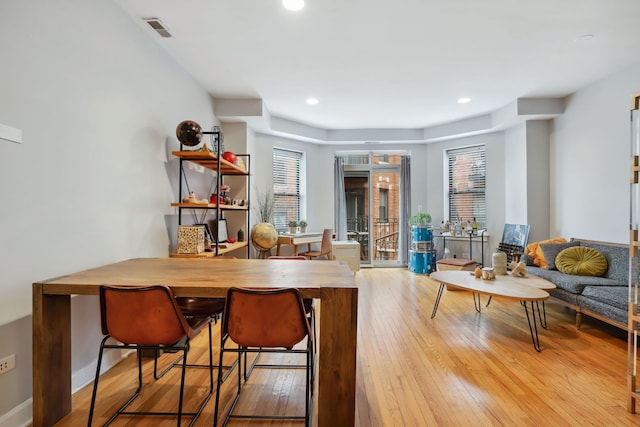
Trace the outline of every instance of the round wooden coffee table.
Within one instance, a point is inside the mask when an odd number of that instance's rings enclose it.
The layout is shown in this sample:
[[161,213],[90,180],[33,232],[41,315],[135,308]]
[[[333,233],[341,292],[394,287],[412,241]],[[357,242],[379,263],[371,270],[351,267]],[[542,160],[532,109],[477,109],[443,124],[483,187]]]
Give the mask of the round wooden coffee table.
[[[495,280],[485,280],[478,278],[468,271],[440,271],[431,273],[430,278],[440,283],[431,318],[435,317],[444,290],[446,285],[454,286],[462,290],[471,291],[473,294],[476,311],[481,312],[480,295],[494,296],[520,301],[525,310],[533,344],[536,351],[541,351],[536,318],[537,316],[542,326],[546,328],[546,318],[544,321],[537,303],[542,302],[549,298],[549,294],[546,290],[555,289],[554,284],[542,278],[530,275],[526,277],[514,277],[509,274],[505,275],[497,275]],[[527,303],[531,305],[531,316],[528,308]]]

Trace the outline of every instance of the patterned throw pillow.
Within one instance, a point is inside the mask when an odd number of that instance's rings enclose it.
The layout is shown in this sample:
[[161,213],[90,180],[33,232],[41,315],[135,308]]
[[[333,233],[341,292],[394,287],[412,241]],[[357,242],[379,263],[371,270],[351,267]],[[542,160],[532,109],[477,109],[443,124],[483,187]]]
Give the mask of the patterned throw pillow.
[[554,243],[565,243],[566,239],[560,237],[558,238],[550,239],[536,242],[532,243],[527,246],[524,253],[532,258],[532,264],[542,268],[547,268],[547,264],[543,253],[540,247],[541,244]]
[[557,270],[555,263],[557,255],[563,250],[567,248],[580,245],[580,241],[571,241],[573,242],[559,243],[541,244],[540,246],[544,255],[546,262],[548,270]]
[[596,249],[589,247],[576,246],[562,250],[556,257],[556,265],[559,271],[568,274],[587,276],[601,276],[606,273],[608,266],[605,256]]

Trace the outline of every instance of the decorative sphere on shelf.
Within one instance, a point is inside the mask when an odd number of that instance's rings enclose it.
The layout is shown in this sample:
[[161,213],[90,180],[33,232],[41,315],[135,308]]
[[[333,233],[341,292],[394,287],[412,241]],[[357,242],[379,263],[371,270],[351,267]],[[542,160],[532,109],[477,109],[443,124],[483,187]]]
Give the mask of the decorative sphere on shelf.
[[255,225],[251,230],[250,236],[252,244],[260,251],[267,251],[274,247],[277,243],[278,237],[277,231],[273,225],[269,223],[263,222]]
[[235,165],[237,160],[235,153],[227,151],[223,153],[223,159]]
[[202,130],[199,124],[193,121],[186,120],[182,122],[177,126],[176,131],[176,135],[179,141],[184,145],[192,147],[196,146],[200,144],[202,139]]

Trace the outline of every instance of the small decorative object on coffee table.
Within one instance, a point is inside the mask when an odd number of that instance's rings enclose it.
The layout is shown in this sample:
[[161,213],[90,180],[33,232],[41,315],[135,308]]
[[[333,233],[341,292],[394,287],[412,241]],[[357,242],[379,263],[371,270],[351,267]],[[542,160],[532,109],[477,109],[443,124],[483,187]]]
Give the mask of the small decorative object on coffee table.
[[492,256],[492,265],[497,275],[502,275],[506,274],[507,270],[507,254],[497,249]]

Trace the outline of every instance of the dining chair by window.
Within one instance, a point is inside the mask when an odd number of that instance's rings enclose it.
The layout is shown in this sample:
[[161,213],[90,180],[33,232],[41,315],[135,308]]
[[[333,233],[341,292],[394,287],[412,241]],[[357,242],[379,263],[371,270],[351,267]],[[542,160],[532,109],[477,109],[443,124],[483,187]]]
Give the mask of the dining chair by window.
[[320,251],[312,251],[309,244],[309,250],[298,255],[307,257],[312,259],[324,256],[326,256],[327,260],[332,260],[331,252],[332,254],[332,237],[333,229],[324,229],[321,244]]
[[[164,285],[144,286],[128,286],[102,285],[99,293],[102,332],[105,336],[101,342],[89,414],[88,424],[91,425],[94,415],[102,359],[105,349],[133,349],[137,351],[138,379],[137,388],[131,397],[103,424],[108,425],[120,415],[153,415],[176,416],[179,427],[184,416],[193,417],[188,426],[193,426],[213,393],[213,361],[210,324],[206,318],[186,318],[177,304],[173,293],[169,287]],[[182,369],[177,412],[157,412],[127,411],[128,406],[140,395],[142,387],[142,351],[182,351]],[[187,362],[187,356],[191,339],[209,324],[209,384],[207,393],[195,412],[183,412],[184,384]]]
[[[301,353],[306,355],[305,384],[305,416],[255,413],[233,414],[241,395],[241,391],[248,381],[242,382],[241,363],[238,369],[237,389],[229,410],[221,425],[226,425],[230,419],[283,419],[304,420],[306,426],[310,426],[312,378],[311,373],[311,366],[313,359],[313,334],[304,310],[302,299],[299,290],[292,288],[265,290],[261,289],[229,288],[227,295],[226,304],[222,322],[220,353],[220,366],[225,352],[236,352],[246,357],[248,353]],[[214,414],[214,427],[218,425],[220,405],[220,395],[223,393],[217,392]],[[294,347],[305,340],[304,348]],[[220,388],[222,376],[219,371],[218,385]],[[253,390],[250,398],[256,398]]]

